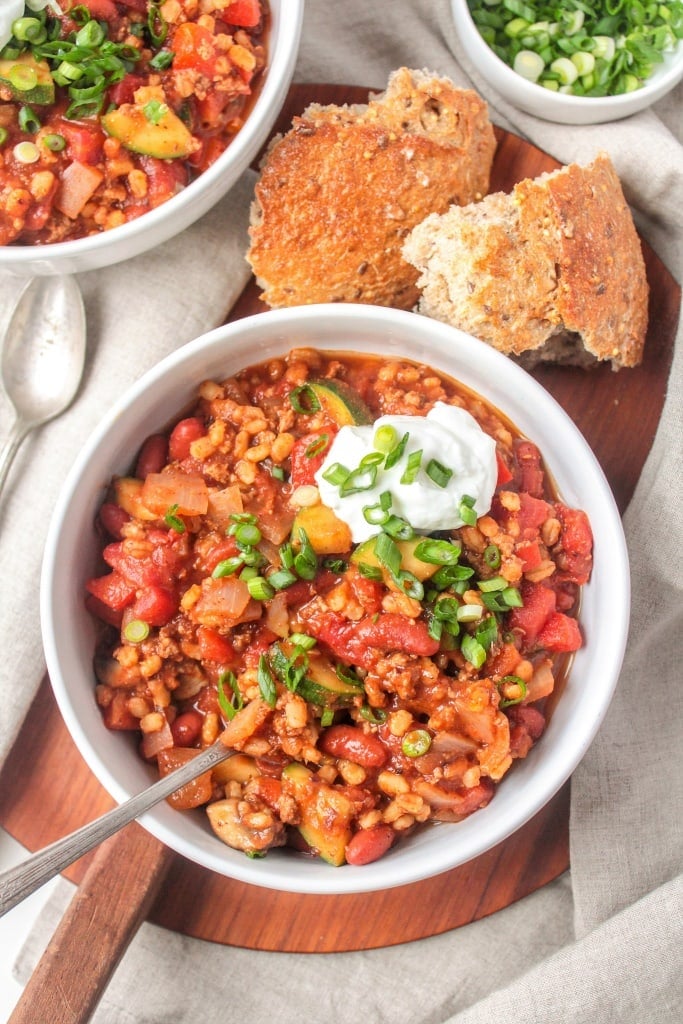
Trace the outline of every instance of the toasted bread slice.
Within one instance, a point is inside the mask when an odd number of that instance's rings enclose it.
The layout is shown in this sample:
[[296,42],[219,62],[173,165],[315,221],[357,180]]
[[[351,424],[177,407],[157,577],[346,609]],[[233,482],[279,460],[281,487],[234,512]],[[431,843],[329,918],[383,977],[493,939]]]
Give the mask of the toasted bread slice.
[[609,360],[615,369],[641,363],[648,318],[648,286],[640,242],[619,179],[609,157],[601,153],[588,167],[575,164],[518,183],[510,195],[495,192],[481,202],[428,217],[409,235],[402,253],[421,272],[418,284],[422,291],[418,311],[473,334],[506,354],[521,356],[526,366],[544,360],[584,365]]
[[473,91],[457,89],[449,80],[403,67],[392,74],[385,92],[363,105],[333,106],[310,105],[293,123],[292,129],[272,143],[264,158],[252,208],[251,242],[247,257],[268,305],[275,307],[333,301],[371,303],[409,309],[417,302],[417,270],[403,259],[400,249],[409,231],[430,212],[444,212],[452,204],[466,204],[486,194],[496,141],[485,104]]

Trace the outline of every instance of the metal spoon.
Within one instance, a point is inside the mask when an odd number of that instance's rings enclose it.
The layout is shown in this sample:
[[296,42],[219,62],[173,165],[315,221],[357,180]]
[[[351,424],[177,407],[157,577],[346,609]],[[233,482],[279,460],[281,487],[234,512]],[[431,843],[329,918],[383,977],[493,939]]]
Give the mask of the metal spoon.
[[32,279],[22,292],[10,320],[5,337],[2,355],[2,380],[5,391],[16,413],[16,419],[0,455],[0,492],[3,486],[12,462],[21,444],[29,432],[63,412],[72,401],[80,384],[85,360],[86,326],[82,299],[76,280],[70,276],[47,276]]
[[67,836],[56,841],[19,864],[0,874],[0,917],[6,913],[75,861],[178,789],[231,756],[234,751],[224,745],[220,739],[191,760],[127,801]]

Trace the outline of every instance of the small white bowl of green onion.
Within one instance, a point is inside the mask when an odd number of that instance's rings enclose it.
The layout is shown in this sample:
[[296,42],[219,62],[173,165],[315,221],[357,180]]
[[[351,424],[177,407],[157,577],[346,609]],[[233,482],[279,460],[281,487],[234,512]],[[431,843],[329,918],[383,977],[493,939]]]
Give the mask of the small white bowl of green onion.
[[506,99],[519,108],[545,120],[577,125],[606,122],[627,117],[653,104],[683,79],[683,1],[615,0],[452,0],[453,21],[462,46],[483,77]]

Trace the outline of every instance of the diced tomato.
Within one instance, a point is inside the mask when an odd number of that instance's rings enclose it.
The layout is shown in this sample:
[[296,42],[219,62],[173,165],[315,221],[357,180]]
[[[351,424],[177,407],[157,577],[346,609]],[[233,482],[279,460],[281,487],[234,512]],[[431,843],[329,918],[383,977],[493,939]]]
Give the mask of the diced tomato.
[[129,73],[120,81],[111,86],[109,90],[109,101],[115,106],[120,106],[127,103],[133,103],[135,91],[145,84],[145,80],[142,76],[131,73]]
[[572,652],[581,648],[583,642],[577,620],[561,612],[553,612],[548,618],[542,627],[537,638],[538,644],[550,652]]
[[550,505],[544,500],[535,497],[522,491],[519,495],[520,503],[520,510],[515,513],[514,517],[520,528],[520,537],[531,540],[535,537],[540,526],[544,523],[551,513]]
[[496,457],[498,473],[497,480],[497,487],[500,487],[507,483],[513,479],[513,475],[506,463],[498,451],[496,451]]
[[222,13],[222,18],[229,24],[244,27],[253,27],[259,24],[261,17],[261,10],[259,0],[234,0]]
[[171,432],[168,444],[168,453],[171,461],[182,461],[190,456],[190,447],[192,443],[205,435],[206,431],[203,421],[196,417],[189,417],[178,422]]
[[123,621],[123,610],[115,610],[106,605],[92,594],[86,594],[84,603],[86,608],[93,616],[110,625],[120,629]]
[[63,119],[58,122],[57,131],[66,139],[67,145],[66,151],[68,156],[77,163],[88,165],[98,165],[103,159],[103,147],[105,136],[102,130],[95,125],[87,125],[79,122]]
[[569,508],[557,502],[554,506],[554,513],[563,527],[559,543],[560,552],[556,554],[557,579],[564,582],[573,582],[581,585],[588,582],[592,568],[592,556],[593,540],[591,526],[586,513],[581,510]]
[[294,487],[305,485],[315,484],[315,474],[322,466],[337,431],[336,427],[326,426],[319,431],[305,435],[296,441],[291,452],[291,482]]
[[516,470],[516,475],[518,479],[519,490],[539,498],[543,496],[544,473],[542,468],[540,450],[529,440],[517,440],[514,445],[514,454]]
[[517,630],[521,632],[524,642],[524,647],[528,648],[534,645],[541,630],[551,614],[555,612],[556,606],[556,599],[554,591],[538,583],[525,583],[521,591],[524,606],[512,609],[509,620],[509,628],[513,631]]
[[136,589],[135,585],[118,572],[114,571],[107,575],[87,581],[86,590],[106,606],[115,611],[120,611],[132,603],[135,597]]
[[157,531],[158,540],[150,555],[144,558],[136,558],[126,552],[121,541],[107,545],[102,552],[105,562],[124,577],[131,584],[137,588],[152,585],[168,588],[172,587],[182,561],[182,555],[173,544],[167,541],[168,535],[161,531]]
[[158,585],[152,584],[146,586],[141,589],[133,605],[133,617],[142,620],[152,626],[163,626],[171,619],[177,610],[178,604],[176,596],[170,591]]
[[354,595],[368,614],[375,614],[381,610],[383,597],[385,592],[384,586],[381,582],[368,579],[359,572],[350,570],[346,575],[346,579],[350,585]]
[[537,568],[541,564],[542,558],[539,542],[535,540],[518,545],[515,549],[515,554],[521,559],[523,572],[529,572]]
[[233,645],[227,638],[215,630],[204,626],[198,626],[197,637],[200,649],[202,661],[211,661],[223,664],[229,664],[234,660],[235,652]]
[[186,22],[177,27],[171,43],[171,48],[175,55],[173,64],[174,70],[193,69],[210,78],[214,76],[216,60],[218,55],[215,46],[215,37],[209,29],[195,22]]
[[222,561],[237,555],[239,550],[236,542],[233,537],[228,537],[219,542],[209,550],[201,561],[201,569],[207,575],[211,575],[218,564]]

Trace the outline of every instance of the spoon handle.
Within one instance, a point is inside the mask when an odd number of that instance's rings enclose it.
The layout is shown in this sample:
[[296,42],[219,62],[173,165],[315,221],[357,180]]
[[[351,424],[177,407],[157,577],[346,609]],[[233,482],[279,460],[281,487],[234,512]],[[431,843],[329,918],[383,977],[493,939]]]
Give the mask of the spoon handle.
[[56,841],[0,875],[0,917],[6,913],[79,858],[172,793],[229,757],[234,752],[219,740],[196,757],[127,801],[67,836]]
[[28,431],[26,424],[20,418],[16,418],[14,423],[0,453],[0,492],[2,491],[7,475],[16,454]]

